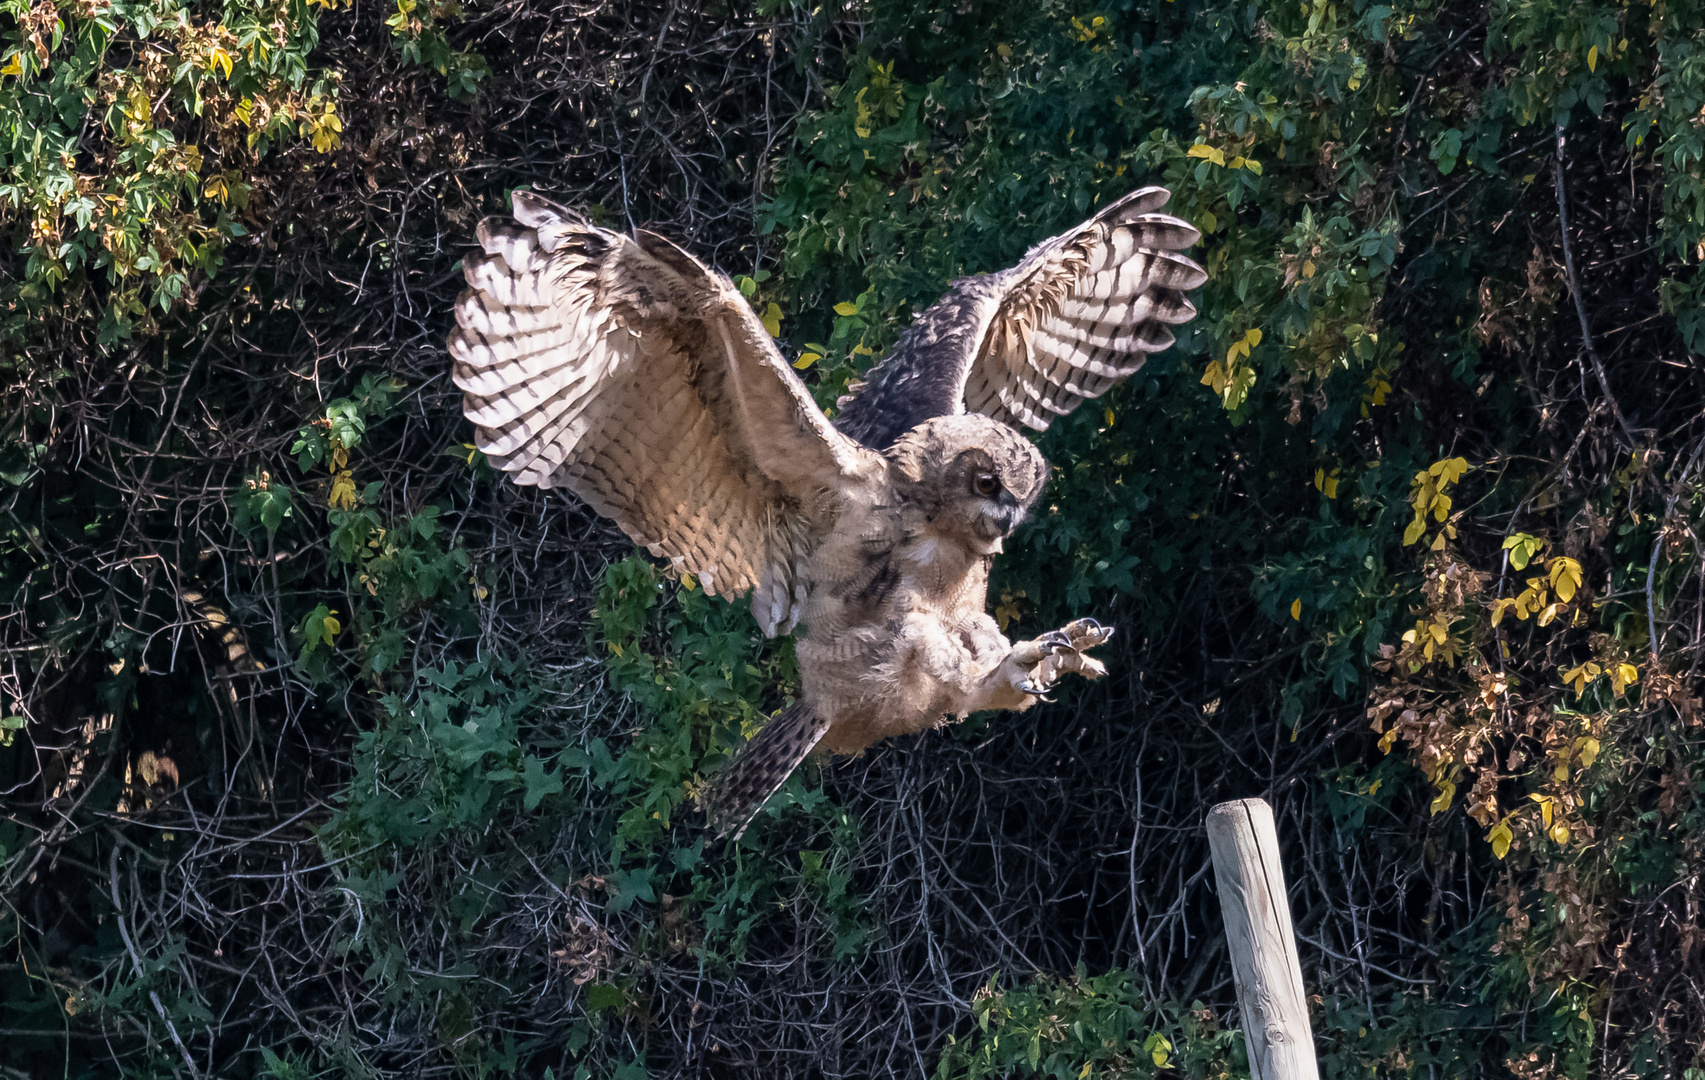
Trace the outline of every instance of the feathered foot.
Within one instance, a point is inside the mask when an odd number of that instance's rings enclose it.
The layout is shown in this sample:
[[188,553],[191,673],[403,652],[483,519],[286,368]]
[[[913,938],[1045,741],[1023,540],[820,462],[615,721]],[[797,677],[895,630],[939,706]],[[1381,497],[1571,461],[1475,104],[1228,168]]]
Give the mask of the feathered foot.
[[1050,690],[1062,674],[1074,672],[1092,680],[1106,675],[1106,669],[1098,660],[1085,654],[1086,650],[1097,647],[1110,639],[1114,632],[1113,627],[1104,627],[1092,619],[1084,618],[1032,640],[1015,644],[1010,658],[1016,666],[1025,669],[1025,674],[1016,685],[1022,692],[1040,697]]
[[710,830],[719,838],[732,834],[732,839],[738,840],[757,812],[819,743],[829,727],[802,703],[796,703],[771,720],[737,752],[733,761],[710,781],[702,801]]

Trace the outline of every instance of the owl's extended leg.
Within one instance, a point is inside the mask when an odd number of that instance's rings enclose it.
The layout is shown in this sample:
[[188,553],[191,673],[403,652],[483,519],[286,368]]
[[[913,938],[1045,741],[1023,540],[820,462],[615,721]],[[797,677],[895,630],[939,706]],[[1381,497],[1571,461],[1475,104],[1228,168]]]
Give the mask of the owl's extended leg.
[[1092,619],[1082,619],[1027,642],[1009,643],[990,618],[966,635],[947,633],[932,619],[908,619],[901,637],[910,645],[910,661],[931,677],[958,690],[958,702],[950,709],[961,717],[988,708],[1029,709],[1065,672],[1076,672],[1093,680],[1108,673],[1104,666],[1083,651],[1107,641],[1114,632]]
[[1024,708],[1051,689],[1063,674],[1073,672],[1089,679],[1099,679],[1107,673],[1107,667],[1083,651],[1105,642],[1114,635],[1112,626],[1102,626],[1093,619],[1080,619],[1029,641],[1015,643],[1001,664],[984,679],[985,693],[992,700],[1005,700],[1014,693],[1026,695],[1022,705],[995,705],[991,708]]
[[1019,687],[1027,693],[1040,696],[1052,688],[1061,674],[1076,673],[1092,680],[1104,676],[1107,670],[1098,660],[1085,654],[1085,650],[1097,647],[1111,638],[1114,630],[1088,618],[1075,621],[1067,626],[1014,646],[1013,654],[1020,664],[1034,656],[1040,657]]

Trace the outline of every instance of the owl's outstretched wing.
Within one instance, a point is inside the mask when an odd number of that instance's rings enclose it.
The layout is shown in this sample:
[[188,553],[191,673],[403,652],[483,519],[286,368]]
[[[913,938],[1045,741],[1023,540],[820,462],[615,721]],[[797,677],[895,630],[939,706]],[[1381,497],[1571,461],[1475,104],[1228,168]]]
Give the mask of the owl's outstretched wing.
[[596,227],[574,213],[529,192],[513,194],[513,220],[489,218],[477,230],[482,253],[464,261],[468,288],[457,301],[449,349],[479,450],[519,484],[567,488],[618,524],[631,539],[696,574],[708,592],[735,596],[754,589],[753,610],[766,633],[784,632],[796,622],[803,593],[798,568],[830,522],[838,493],[880,469],[879,459],[831,427],[737,289],[681,249],[652,233],[630,237]]
[[935,416],[975,412],[1038,431],[1141,368],[1148,354],[1167,349],[1175,341],[1169,327],[1189,321],[1196,312],[1184,294],[1207,280],[1205,270],[1181,253],[1201,238],[1198,231],[1183,220],[1159,212],[1171,195],[1165,188],[1151,187],[1129,193],[1074,229],[1035,246],[1016,266],[998,273],[960,279],[902,335],[891,354],[871,369],[862,385],[840,401],[836,426],[868,447],[886,448],[907,430]]

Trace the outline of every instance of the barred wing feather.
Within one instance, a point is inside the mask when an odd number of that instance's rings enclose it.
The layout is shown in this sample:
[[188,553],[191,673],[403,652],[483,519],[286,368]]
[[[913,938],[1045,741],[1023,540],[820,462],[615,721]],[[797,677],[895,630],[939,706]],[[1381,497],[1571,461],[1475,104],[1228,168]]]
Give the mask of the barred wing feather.
[[959,280],[940,301],[924,312],[854,394],[842,399],[837,427],[868,446],[884,448],[913,426],[934,416],[970,411],[1039,431],[1139,370],[1149,354],[1168,348],[1175,341],[1170,328],[1193,319],[1196,311],[1184,294],[1205,282],[1205,271],[1182,253],[1199,239],[1199,232],[1183,220],[1159,212],[1170,196],[1164,188],[1152,187],[1129,193],[1075,229],[1035,246],[1018,265],[1000,273]]
[[569,489],[647,548],[698,576],[708,592],[736,596],[753,590],[753,610],[767,633],[785,632],[796,621],[804,590],[799,571],[842,488],[872,471],[872,456],[831,427],[746,303],[728,282],[667,241],[649,233],[629,237],[593,226],[579,216],[529,192],[513,196],[514,220],[488,219],[477,230],[482,253],[464,261],[468,289],[457,301],[449,351],[479,449],[518,483]]

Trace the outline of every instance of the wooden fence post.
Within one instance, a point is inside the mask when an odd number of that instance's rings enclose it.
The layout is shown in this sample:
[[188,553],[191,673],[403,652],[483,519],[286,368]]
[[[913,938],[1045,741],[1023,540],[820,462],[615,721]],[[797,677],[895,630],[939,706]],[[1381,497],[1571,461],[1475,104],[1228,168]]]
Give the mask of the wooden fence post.
[[1318,1080],[1318,1071],[1272,810],[1261,798],[1219,803],[1208,812],[1207,828],[1253,1080]]

